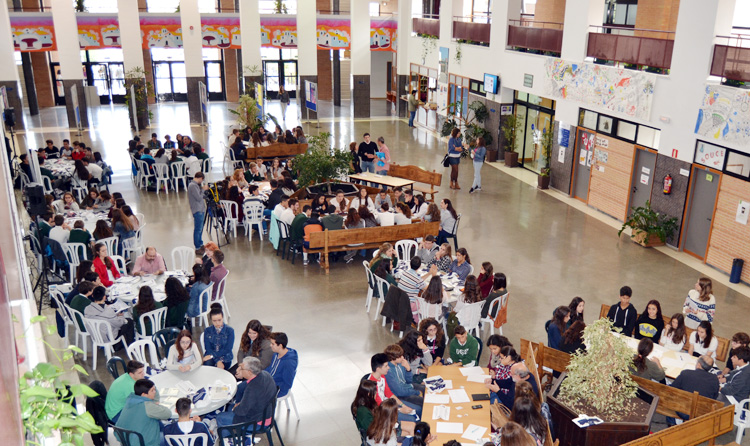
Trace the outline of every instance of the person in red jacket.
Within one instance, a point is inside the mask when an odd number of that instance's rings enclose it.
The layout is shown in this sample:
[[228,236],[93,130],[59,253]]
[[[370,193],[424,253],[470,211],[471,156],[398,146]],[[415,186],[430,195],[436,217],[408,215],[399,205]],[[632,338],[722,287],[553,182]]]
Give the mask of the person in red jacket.
[[115,265],[114,262],[108,255],[106,246],[102,243],[97,243],[94,249],[96,256],[93,262],[93,264],[95,271],[99,276],[102,283],[105,287],[110,287],[116,279],[120,277],[120,274]]

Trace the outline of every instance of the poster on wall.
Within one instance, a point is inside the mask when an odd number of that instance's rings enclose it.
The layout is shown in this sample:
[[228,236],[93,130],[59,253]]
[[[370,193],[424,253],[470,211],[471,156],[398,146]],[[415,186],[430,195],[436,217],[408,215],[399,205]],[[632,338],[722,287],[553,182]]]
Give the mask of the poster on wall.
[[305,81],[305,95],[306,93],[305,101],[306,108],[312,111],[317,112],[317,84],[309,81]]
[[330,17],[323,17],[319,16],[316,23],[317,45],[318,49],[324,50],[331,49],[349,49],[351,37],[350,21],[348,18]]
[[282,49],[297,48],[297,27],[295,18],[283,18],[261,17],[261,46]]
[[14,50],[24,52],[53,51],[57,49],[52,16],[51,13],[15,13],[11,15],[11,30],[14,46]]
[[203,48],[236,49],[241,48],[240,24],[239,16],[235,14],[211,14],[211,15],[201,15],[202,43]]
[[558,145],[564,147],[569,147],[570,126],[569,124],[565,124],[561,121],[559,125],[558,138]]
[[371,19],[370,34],[370,47],[371,51],[389,51],[396,52],[396,47],[397,32],[398,22],[395,20],[391,20]]
[[711,144],[706,143],[702,141],[699,141],[697,147],[694,160],[695,162],[714,169],[723,170],[726,152],[725,148]]
[[697,134],[723,141],[727,141],[747,144],[750,143],[750,91],[733,87],[714,85],[707,85],[701,106],[698,111],[698,115],[695,130]]
[[143,49],[158,48],[179,48],[183,47],[181,22],[179,14],[149,14],[140,14],[140,23]]
[[441,47],[439,49],[438,79],[439,83],[448,83],[449,56],[449,48]]
[[547,58],[545,64],[546,81],[545,86],[545,96],[570,100],[584,104],[593,105],[612,111],[647,120],[650,116],[654,92],[655,76],[651,74],[590,63],[575,63],[555,58]]
[[747,201],[740,200],[738,206],[735,221],[746,226],[748,222],[748,216],[750,212],[750,202],[745,202]]

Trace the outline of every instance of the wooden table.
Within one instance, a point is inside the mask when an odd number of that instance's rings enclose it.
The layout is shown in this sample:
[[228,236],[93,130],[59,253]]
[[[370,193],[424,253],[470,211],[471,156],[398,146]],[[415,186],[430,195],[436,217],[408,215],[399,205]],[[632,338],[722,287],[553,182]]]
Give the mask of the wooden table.
[[[490,413],[490,406],[489,401],[471,401],[467,403],[459,403],[455,404],[451,402],[445,405],[450,407],[450,417],[448,422],[455,423],[462,423],[464,431],[471,424],[486,427],[485,438],[489,438],[491,432]],[[460,389],[462,385],[471,400],[472,394],[489,394],[489,390],[482,383],[468,382],[466,377],[462,375],[458,366],[450,366],[434,365],[429,367],[427,378],[440,375],[444,380],[451,380],[453,389]],[[469,439],[461,438],[462,434],[455,434],[437,433],[437,422],[446,420],[432,420],[433,408],[440,404],[423,403],[422,420],[430,424],[431,433],[438,435],[434,444],[441,445],[450,440],[456,440],[465,444],[473,444]],[[472,405],[482,405],[482,409],[471,409]],[[443,390],[439,395],[447,395],[447,390]],[[485,374],[489,374],[486,368],[483,368]]]
[[369,172],[364,172],[359,174],[348,175],[350,179],[358,180],[373,183],[381,184],[392,188],[410,186],[414,184],[414,180],[405,179],[389,176],[380,175]]
[[[658,358],[665,371],[666,377],[674,380],[684,370],[692,370],[696,368],[698,358],[691,355],[685,351],[677,352],[666,348],[660,345],[655,343],[652,352],[648,357],[650,359]],[[630,337],[624,337],[629,347],[637,353],[638,344],[640,340]],[[621,336],[619,333],[614,334]]]

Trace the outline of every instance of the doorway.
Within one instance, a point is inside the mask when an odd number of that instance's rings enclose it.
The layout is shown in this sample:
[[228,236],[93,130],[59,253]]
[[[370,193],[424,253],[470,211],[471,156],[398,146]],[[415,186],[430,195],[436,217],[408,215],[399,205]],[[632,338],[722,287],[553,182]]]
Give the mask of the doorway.
[[87,71],[89,80],[88,84],[96,87],[100,100],[101,105],[115,103],[121,104],[125,103],[126,93],[124,71],[124,66],[122,62],[94,62],[83,64],[88,67]]
[[211,101],[225,101],[226,99],[224,84],[224,79],[222,75],[224,69],[222,61],[204,61],[205,82],[207,89],[208,99]]
[[290,99],[296,98],[297,84],[297,60],[274,60],[272,61],[264,61],[263,63],[265,78],[265,89],[266,97],[272,100],[278,98],[279,91],[279,87],[283,86],[287,93],[289,93]]
[[635,158],[631,181],[631,189],[628,212],[629,216],[632,212],[632,208],[645,206],[646,202],[650,200],[654,179],[655,169],[657,154],[645,148],[635,147]]
[[185,63],[181,61],[160,61],[153,63],[153,67],[155,87],[155,93],[158,101],[166,101],[187,102],[187,87]]
[[690,184],[688,204],[685,215],[686,227],[683,233],[683,241],[682,246],[684,251],[704,261],[709,241],[721,176],[720,172],[702,166],[694,165]]
[[591,165],[595,143],[595,134],[591,132],[579,128],[577,134],[576,141],[573,173],[574,177],[572,195],[576,198],[586,203],[588,200],[589,184],[591,173]]

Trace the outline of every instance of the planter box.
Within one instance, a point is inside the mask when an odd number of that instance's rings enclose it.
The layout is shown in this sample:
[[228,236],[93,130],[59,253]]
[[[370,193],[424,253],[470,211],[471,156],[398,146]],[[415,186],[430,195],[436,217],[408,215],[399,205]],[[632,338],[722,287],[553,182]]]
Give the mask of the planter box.
[[306,188],[307,194],[312,197],[322,192],[326,197],[331,197],[335,196],[335,191],[340,189],[344,192],[345,196],[347,195],[351,196],[356,195],[358,191],[358,187],[351,183],[331,183],[331,193],[328,192],[328,185],[325,183],[320,183],[313,185]]
[[644,247],[648,247],[661,246],[665,245],[657,235],[648,236],[646,232],[636,229],[632,230],[631,240],[636,243]]
[[486,160],[488,162],[496,162],[498,159],[498,150],[487,149],[487,153]]
[[612,446],[619,445],[649,435],[651,422],[660,398],[639,387],[638,397],[651,405],[644,423],[605,423],[585,428],[578,427],[572,420],[578,417],[578,413],[574,411],[556,398],[560,385],[568,373],[563,373],[553,384],[553,386],[547,395],[547,400],[550,410],[556,436],[560,446],[599,446],[603,445]]
[[517,167],[518,165],[518,160],[519,154],[516,152],[510,152],[506,151],[504,157],[505,155],[505,166],[508,167]]
[[539,175],[538,178],[538,188],[541,189],[549,189],[550,183],[550,177],[549,175],[545,176]]

